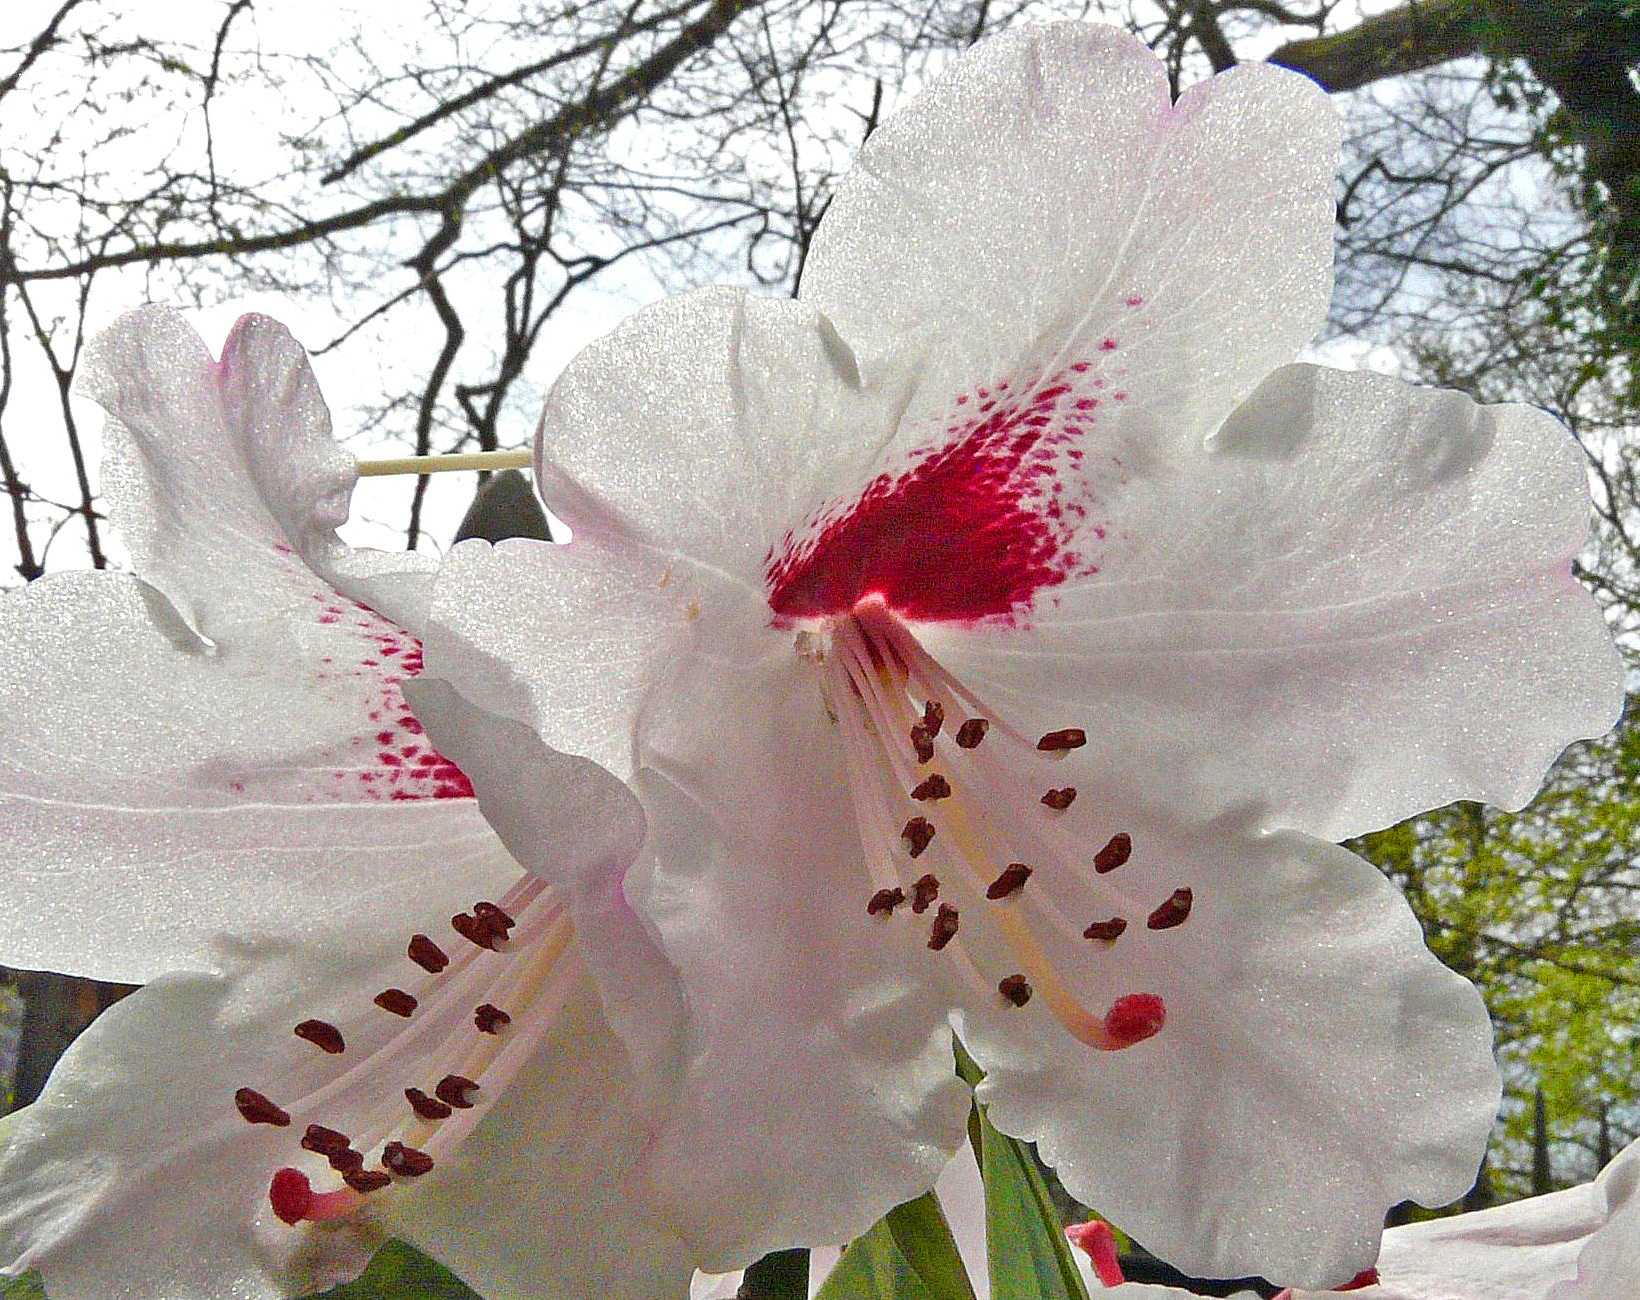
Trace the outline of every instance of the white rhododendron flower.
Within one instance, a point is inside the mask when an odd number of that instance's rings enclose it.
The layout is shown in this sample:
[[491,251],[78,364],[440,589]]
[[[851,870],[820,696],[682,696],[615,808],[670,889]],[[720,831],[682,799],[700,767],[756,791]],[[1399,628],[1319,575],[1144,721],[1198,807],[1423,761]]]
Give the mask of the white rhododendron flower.
[[[301,1294],[357,1274],[386,1233],[415,1241],[484,1290],[543,1297],[683,1295],[691,1270],[682,1243],[633,1206],[618,1185],[644,1139],[625,1051],[606,1023],[586,963],[624,968],[637,988],[656,959],[619,904],[619,880],[643,838],[642,811],[625,787],[587,761],[545,754],[531,776],[539,816],[553,829],[552,879],[523,873],[481,815],[465,774],[431,745],[405,698],[416,686],[430,563],[415,556],[349,551],[337,539],[356,471],[338,445],[303,350],[279,324],[248,315],[232,331],[219,362],[176,314],[152,309],[129,315],[90,344],[80,385],[106,409],[104,493],[137,572],[54,574],[0,600],[0,841],[5,842],[7,906],[0,915],[0,961],[149,984],[101,1016],[61,1060],[41,1100],[14,1119],[0,1164],[0,1269],[39,1269],[52,1300],[161,1296],[201,1300]],[[573,926],[598,912],[599,952],[582,959]],[[522,763],[499,732],[487,744],[499,761]]]
[[980,1092],[1001,1130],[1035,1141],[1071,1191],[1186,1272],[1334,1286],[1374,1261],[1383,1212],[1401,1198],[1443,1204],[1469,1188],[1499,1100],[1487,1018],[1477,992],[1434,960],[1406,903],[1375,869],[1332,842],[1459,797],[1520,806],[1567,741],[1607,730],[1622,700],[1619,663],[1599,614],[1570,571],[1587,529],[1585,472],[1567,432],[1544,413],[1290,361],[1325,319],[1338,121],[1318,87],[1275,67],[1242,66],[1170,98],[1165,70],[1140,44],[1111,30],[1072,24],[1014,31],[977,46],[870,138],[817,232],[795,303],[706,290],[643,311],[569,365],[544,410],[537,469],[541,495],[574,532],[568,545],[464,543],[441,567],[427,639],[428,666],[474,708],[531,725],[551,748],[593,758],[636,785],[649,818],[650,862],[626,891],[681,975],[687,1020],[652,1049],[680,1053],[683,1087],[640,1168],[674,1222],[723,1270],[785,1245],[842,1241],[931,1184],[962,1137],[968,1094],[951,1075],[953,1029],[987,1073]]

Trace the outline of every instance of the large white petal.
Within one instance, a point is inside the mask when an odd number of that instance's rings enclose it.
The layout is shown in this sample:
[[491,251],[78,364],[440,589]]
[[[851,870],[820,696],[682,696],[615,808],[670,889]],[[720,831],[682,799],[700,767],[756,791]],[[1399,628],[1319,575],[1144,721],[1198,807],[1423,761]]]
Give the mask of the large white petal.
[[[638,779],[652,833],[645,853],[648,882],[633,904],[659,927],[661,942],[681,981],[690,1015],[680,1094],[640,1167],[669,1220],[702,1248],[704,1268],[739,1267],[776,1248],[836,1243],[857,1236],[888,1209],[929,1189],[962,1137],[968,1093],[956,1078],[944,1009],[904,971],[877,931],[860,924],[870,887],[864,876],[854,888],[832,874],[848,833],[847,810],[822,774],[785,792],[767,791],[768,835],[750,840],[735,826],[710,826],[709,815],[673,784],[647,769]],[[802,744],[808,728],[792,728],[792,744]]]
[[[1375,868],[1338,847],[1289,832],[1259,835],[1230,822],[1187,830],[1137,814],[1127,817],[1134,855],[1122,868],[1094,880],[1070,878],[1069,863],[1038,872],[1015,902],[1072,993],[1097,1015],[1125,994],[1160,994],[1167,1020],[1157,1034],[1122,1050],[1097,1053],[1071,1037],[1049,1013],[1042,993],[1021,1009],[994,998],[964,1006],[958,1019],[965,1042],[988,1074],[979,1091],[999,1129],[1035,1141],[1070,1191],[1179,1269],[1198,1276],[1262,1275],[1305,1286],[1337,1285],[1373,1263],[1384,1213],[1403,1198],[1443,1205],[1469,1189],[1495,1116],[1499,1092],[1487,1012],[1474,988],[1435,961],[1404,899]],[[1014,969],[978,899],[966,901],[960,943],[988,973]],[[1180,886],[1195,891],[1186,922],[1174,929],[1147,929],[1143,918]],[[1080,924],[1114,913],[1128,919],[1128,930],[1110,945],[1081,938]],[[1056,926],[1046,908],[1057,908],[1070,924]]]
[[104,1013],[73,1043],[56,1067],[40,1100],[22,1112],[0,1161],[0,1267],[40,1270],[52,1300],[260,1300],[309,1292],[357,1275],[382,1237],[378,1226],[366,1221],[331,1232],[295,1232],[276,1219],[268,1203],[269,1177],[295,1153],[301,1129],[248,1125],[234,1108],[234,1090],[261,1082],[273,1061],[299,1087],[315,1087],[336,1070],[320,1052],[292,1053],[290,1026],[306,1016],[337,1016],[350,1001],[369,1002],[382,957],[260,942],[222,950],[216,963],[227,975],[165,974]]
[[634,1102],[635,1079],[627,1053],[602,1016],[599,995],[590,978],[584,978],[537,1055],[449,1163],[383,1207],[385,1227],[437,1257],[489,1300],[684,1300],[694,1268],[693,1255],[671,1228],[647,1207],[630,1175],[650,1136]]
[[402,697],[399,682],[418,667],[419,647],[401,628],[337,595],[308,572],[309,591],[223,630],[213,647],[201,644],[158,592],[126,574],[53,575],[0,599],[0,822],[7,847],[0,947],[8,963],[131,981],[210,962],[210,940],[224,934],[362,928],[399,915],[407,901],[458,911],[516,878],[516,867],[479,812],[461,773],[433,750]]
[[1028,628],[920,629],[931,651],[1020,725],[1086,725],[1105,788],[1174,792],[1178,805],[1212,813],[1243,799],[1267,800],[1271,821],[1337,840],[1460,797],[1519,808],[1537,789],[1547,766],[1569,741],[1608,730],[1622,706],[1622,666],[1596,607],[1569,572],[1586,534],[1587,493],[1581,457],[1564,428],[1528,406],[1479,406],[1455,392],[1414,388],[1386,377],[1295,365],[1276,372],[1208,444],[1152,458],[1142,442],[1106,449],[1108,535],[1096,575],[1039,603]]
[[537,440],[537,491],[575,534],[605,544],[620,539],[666,556],[682,555],[743,582],[758,586],[767,556],[783,534],[889,437],[895,412],[882,389],[861,391],[851,354],[817,310],[791,300],[759,299],[729,289],[706,289],[648,306],[572,360],[548,395]]
[[1014,29],[980,43],[872,134],[826,211],[805,263],[800,298],[823,309],[857,353],[869,380],[915,356],[928,368],[914,410],[940,409],[960,392],[1009,377],[1032,363],[1049,372],[1090,359],[1129,397],[1129,415],[1149,414],[1182,439],[1208,432],[1269,369],[1291,359],[1322,324],[1331,289],[1332,185],[1340,127],[1325,94],[1306,78],[1264,65],[1242,66],[1189,89],[1172,104],[1162,63],[1135,39],[1108,26],[1062,23]]
[[263,316],[246,314],[232,329],[219,362],[178,312],[151,306],[125,315],[89,343],[76,387],[109,411],[104,431],[103,491],[137,573],[168,596],[189,625],[211,639],[241,619],[255,619],[283,598],[304,598],[316,570],[401,622],[416,625],[433,558],[346,551],[334,531],[345,520],[356,473],[353,459],[332,439],[329,415],[303,348],[280,323]]
[[[345,949],[278,943],[243,943],[221,954],[222,975],[166,975],[106,1012],[65,1054],[39,1103],[24,1111],[0,1160],[7,1196],[0,1213],[0,1260],[19,1271],[38,1267],[52,1300],[250,1300],[308,1293],[357,1274],[387,1232],[416,1243],[491,1295],[577,1300],[594,1295],[646,1300],[685,1295],[691,1266],[680,1242],[625,1194],[623,1181],[644,1140],[627,1102],[629,1078],[622,1049],[600,1017],[595,993],[584,975],[537,1054],[471,1136],[428,1176],[372,1195],[372,1213],[329,1225],[292,1228],[275,1219],[268,1204],[269,1177],[280,1165],[313,1163],[297,1145],[307,1116],[286,1128],[247,1125],[234,1108],[233,1091],[276,1075],[291,1093],[302,1093],[337,1076],[372,1041],[350,1026],[348,1055],[331,1058],[292,1038],[290,1025],[311,1015],[345,1024],[404,966],[403,954],[366,941]],[[376,1012],[378,1036],[394,1029]]]

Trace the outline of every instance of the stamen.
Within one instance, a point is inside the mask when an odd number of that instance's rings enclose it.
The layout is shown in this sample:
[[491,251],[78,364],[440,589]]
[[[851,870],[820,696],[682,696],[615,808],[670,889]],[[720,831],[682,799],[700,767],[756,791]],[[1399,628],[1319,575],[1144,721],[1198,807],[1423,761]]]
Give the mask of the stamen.
[[880,889],[871,897],[867,907],[868,915],[891,915],[895,908],[905,901],[906,896],[903,889],[895,887]]
[[1005,999],[1017,1007],[1024,1007],[1032,997],[1031,985],[1024,975],[1015,973],[1006,977],[999,982],[998,989]]
[[441,972],[448,966],[450,959],[428,935],[419,933],[412,936],[407,952],[410,959],[427,971],[434,974]]
[[1105,921],[1092,923],[1083,932],[1085,938],[1112,943],[1127,929],[1127,920],[1118,916]]
[[294,1226],[304,1221],[319,1222],[343,1217],[357,1208],[360,1199],[354,1192],[342,1189],[326,1193],[315,1193],[307,1176],[299,1170],[286,1167],[276,1171],[270,1181],[269,1200],[276,1216],[289,1225]]
[[946,776],[936,773],[930,775],[917,785],[909,794],[912,799],[920,801],[936,801],[951,797],[951,788]]
[[302,1022],[295,1026],[293,1031],[296,1036],[312,1043],[329,1054],[341,1054],[345,1049],[345,1043],[339,1030],[327,1022],[311,1019]]
[[1094,867],[1098,873],[1103,874],[1113,871],[1127,862],[1131,856],[1132,844],[1130,835],[1124,831],[1113,836],[1094,857]]
[[431,1097],[420,1089],[412,1087],[404,1089],[404,1094],[415,1114],[425,1120],[439,1120],[449,1117],[452,1112],[452,1107]]
[[937,737],[943,725],[945,714],[943,706],[936,700],[931,699],[925,702],[923,718],[923,724],[928,731],[931,737]]
[[1182,925],[1189,916],[1193,902],[1193,891],[1189,888],[1179,888],[1165,901],[1151,912],[1147,920],[1147,927],[1152,930],[1164,930]]
[[914,882],[912,908],[914,914],[923,914],[939,895],[940,883],[937,877],[930,873],[924,875]]
[[1042,797],[1040,802],[1051,809],[1058,810],[1063,810],[1067,808],[1074,802],[1077,792],[1075,786],[1049,789]]
[[266,1124],[278,1127],[288,1127],[291,1122],[291,1115],[261,1094],[247,1087],[240,1087],[234,1094],[235,1104],[243,1118],[253,1124]]
[[1037,742],[1037,749],[1045,753],[1058,755],[1086,745],[1086,734],[1082,728],[1065,728],[1044,734]]
[[925,817],[917,816],[907,821],[901,833],[910,857],[915,858],[924,852],[935,836],[935,828]]
[[1026,864],[1015,862],[1008,865],[1004,870],[986,889],[986,898],[993,901],[1004,899],[1016,893],[1031,876],[1033,869]]
[[516,926],[516,920],[494,902],[480,901],[474,905],[473,912],[480,919],[492,925],[500,928],[504,936]]
[[511,1022],[511,1016],[492,1004],[486,1003],[476,1007],[474,1014],[475,1027],[481,1032],[489,1034],[497,1034]]
[[344,1133],[316,1124],[308,1125],[300,1144],[305,1149],[319,1154],[328,1156],[348,1151],[351,1145],[350,1139]]
[[964,722],[958,730],[955,737],[956,743],[960,748],[971,750],[977,748],[983,740],[989,728],[989,721],[983,718],[973,717]]
[[433,1159],[425,1152],[397,1141],[387,1143],[382,1156],[382,1163],[391,1173],[409,1177],[418,1177],[430,1171],[434,1165]]
[[932,926],[927,946],[931,950],[938,951],[944,948],[957,934],[959,927],[959,915],[958,910],[948,904],[941,903]]
[[459,934],[478,947],[492,951],[497,950],[499,942],[506,937],[505,931],[476,915],[462,913],[451,917],[451,926]]
[[418,1004],[416,998],[404,991],[395,987],[386,989],[374,998],[374,1004],[395,1015],[408,1018],[415,1010]]
[[331,1168],[336,1172],[343,1173],[362,1168],[364,1161],[363,1154],[353,1149],[349,1149],[328,1154],[326,1158]]
[[383,1172],[371,1170],[353,1170],[342,1173],[343,1180],[348,1186],[361,1193],[367,1193],[379,1190],[392,1184],[390,1176]]
[[1095,1273],[1103,1287],[1117,1287],[1125,1284],[1126,1280],[1120,1264],[1113,1231],[1108,1223],[1096,1220],[1065,1228],[1067,1238],[1087,1255],[1092,1262]]
[[1155,1035],[1165,1024],[1166,1016],[1165,1001],[1156,994],[1141,993],[1127,995],[1117,1000],[1105,1017],[1104,1029],[1121,1046],[1130,1046]]
[[909,734],[919,764],[924,764],[932,760],[935,752],[934,736],[923,723],[919,722],[910,728]]
[[435,1087],[435,1096],[448,1105],[457,1109],[470,1109],[475,1104],[471,1097],[479,1091],[479,1084],[464,1076],[451,1074],[442,1078]]

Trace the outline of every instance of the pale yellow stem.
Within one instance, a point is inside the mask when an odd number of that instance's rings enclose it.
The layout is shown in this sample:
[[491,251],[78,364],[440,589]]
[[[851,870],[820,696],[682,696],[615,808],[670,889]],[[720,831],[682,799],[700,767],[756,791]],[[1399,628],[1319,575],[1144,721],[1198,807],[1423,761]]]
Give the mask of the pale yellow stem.
[[364,460],[356,461],[357,472],[361,477],[399,475],[424,475],[441,472],[462,471],[490,471],[514,468],[529,468],[533,461],[533,453],[527,449]]

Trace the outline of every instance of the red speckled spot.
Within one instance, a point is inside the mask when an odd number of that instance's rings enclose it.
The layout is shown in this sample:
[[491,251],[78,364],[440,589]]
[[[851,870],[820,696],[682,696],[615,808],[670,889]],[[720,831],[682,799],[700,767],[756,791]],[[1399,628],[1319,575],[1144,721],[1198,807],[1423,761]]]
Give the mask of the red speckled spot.
[[[327,668],[318,674],[321,690],[326,682],[336,682],[337,702],[357,700],[362,686],[366,707],[360,711],[360,728],[350,747],[355,755],[331,772],[329,787],[310,796],[324,800],[395,801],[473,797],[472,785],[456,765],[427,745],[422,726],[408,709],[401,687],[403,681],[420,673],[423,665],[421,644],[405,630],[362,603],[315,596],[320,603],[317,621],[327,629],[327,637],[348,639],[357,649],[345,658],[341,651],[323,658]],[[368,757],[356,751],[370,745]]]
[[[1017,617],[1041,590],[1098,569],[1069,545],[1089,511],[1085,487],[1061,471],[1080,457],[1072,446],[1098,416],[1072,384],[1092,363],[1078,361],[1063,374],[1015,396],[995,398],[989,389],[977,388],[978,414],[953,416],[949,442],[915,452],[907,469],[877,475],[854,500],[831,503],[770,551],[764,568],[775,624],[842,614],[867,597],[880,597],[893,612],[908,620],[973,622]],[[968,405],[966,393],[956,398],[958,408]]]

